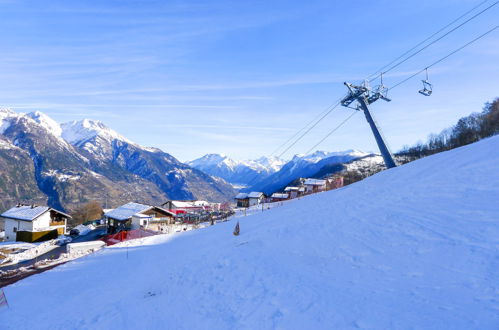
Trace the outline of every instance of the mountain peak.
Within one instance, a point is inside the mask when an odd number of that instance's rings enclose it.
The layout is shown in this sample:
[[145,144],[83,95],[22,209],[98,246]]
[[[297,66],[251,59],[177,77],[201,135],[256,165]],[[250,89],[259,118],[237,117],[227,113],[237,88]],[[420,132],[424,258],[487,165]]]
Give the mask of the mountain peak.
[[32,119],[40,125],[46,129],[54,135],[58,137],[60,137],[62,133],[62,129],[60,125],[55,121],[47,115],[45,113],[38,111],[34,111],[27,114],[25,115],[28,117]]
[[128,143],[132,143],[124,137],[115,131],[104,125],[101,121],[89,119],[82,119],[84,120],[74,121],[69,122],[61,124],[62,130],[62,137],[71,144],[76,144],[80,143],[85,142],[93,138],[98,136],[105,140],[109,141],[118,140],[123,141]]

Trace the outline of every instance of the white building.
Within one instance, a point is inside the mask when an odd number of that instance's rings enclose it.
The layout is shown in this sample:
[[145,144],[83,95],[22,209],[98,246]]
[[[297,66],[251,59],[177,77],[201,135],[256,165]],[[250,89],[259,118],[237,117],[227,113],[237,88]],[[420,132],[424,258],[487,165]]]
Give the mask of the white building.
[[271,198],[272,202],[276,202],[285,200],[289,199],[289,194],[287,193],[273,193],[271,196]]
[[247,197],[249,201],[249,206],[251,206],[258,205],[262,203],[265,197],[266,196],[262,193],[264,192],[250,192]]
[[293,199],[294,198],[298,197],[300,193],[300,187],[291,186],[287,186],[284,191],[289,194],[289,198]]
[[6,211],[0,215],[0,219],[4,221],[5,233],[5,240],[10,241],[16,241],[17,232],[21,231],[34,232],[39,232],[50,231],[56,229],[60,235],[66,232],[67,219],[72,217],[62,212],[46,206],[23,205],[19,205]]
[[326,180],[316,179],[310,179],[310,178],[305,180],[303,184],[307,193],[313,193],[318,192],[325,191],[327,186],[327,182]]

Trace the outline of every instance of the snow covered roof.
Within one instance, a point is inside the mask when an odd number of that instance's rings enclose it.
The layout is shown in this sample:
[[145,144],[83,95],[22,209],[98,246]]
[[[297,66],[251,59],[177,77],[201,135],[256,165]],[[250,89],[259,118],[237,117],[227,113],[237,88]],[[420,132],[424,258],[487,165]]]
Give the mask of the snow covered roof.
[[298,191],[300,188],[299,187],[289,186],[285,188],[285,191]]
[[306,179],[304,182],[305,185],[326,185],[326,180],[314,179]]
[[240,193],[236,195],[235,198],[236,199],[243,199],[248,198],[248,194],[246,193]]
[[273,198],[282,199],[286,199],[290,196],[286,193],[273,193],[271,197]]
[[248,194],[248,198],[259,198],[263,196],[264,195],[263,192],[251,192]]
[[126,220],[130,218],[135,214],[143,212],[152,208],[153,206],[130,202],[104,214],[107,217],[112,218],[118,220]]
[[171,201],[171,202],[175,207],[180,208],[187,208],[198,207],[209,206],[212,204],[206,201]]
[[10,209],[1,214],[2,217],[15,219],[27,221],[32,221],[34,220],[46,212],[51,210],[70,218],[70,216],[60,211],[51,208],[47,206],[40,206],[20,205],[22,206],[17,206]]
[[129,219],[133,216],[152,209],[157,209],[163,212],[172,216],[176,214],[160,207],[147,205],[138,203],[131,202],[105,213],[104,216],[120,221]]

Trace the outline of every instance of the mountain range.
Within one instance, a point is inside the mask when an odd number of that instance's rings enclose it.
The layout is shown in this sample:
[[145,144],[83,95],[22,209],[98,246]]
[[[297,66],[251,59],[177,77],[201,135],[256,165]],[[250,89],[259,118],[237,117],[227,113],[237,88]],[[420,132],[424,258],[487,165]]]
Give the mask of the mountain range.
[[280,190],[293,181],[302,177],[313,177],[322,176],[348,168],[343,165],[359,160],[373,157],[377,159],[375,154],[354,150],[347,150],[345,151],[335,152],[317,151],[313,153],[305,155],[295,155],[291,160],[287,161],[277,158],[269,158],[263,157],[256,160],[242,161],[237,161],[221,154],[209,154],[188,163],[192,167],[199,169],[211,175],[220,177],[235,186],[239,186],[243,191],[261,191],[267,194]]
[[207,154],[207,155],[189,162],[187,164],[191,166],[211,175],[222,178],[236,187],[245,187],[257,181],[263,180],[280,169],[286,162],[276,157],[264,157],[254,160],[247,160],[241,161],[232,159],[223,154]]
[[204,199],[212,201],[221,201],[230,200],[236,193],[232,186],[222,179],[212,176],[179,161],[171,155],[158,149],[144,147],[132,142],[106,126],[102,122],[88,119],[59,124],[41,112],[23,113],[16,113],[8,109],[0,109],[0,207],[4,209],[18,202],[41,203],[64,210],[70,210],[82,203],[92,200],[98,200],[108,207],[113,207],[130,200],[146,203],[156,204],[169,199]]

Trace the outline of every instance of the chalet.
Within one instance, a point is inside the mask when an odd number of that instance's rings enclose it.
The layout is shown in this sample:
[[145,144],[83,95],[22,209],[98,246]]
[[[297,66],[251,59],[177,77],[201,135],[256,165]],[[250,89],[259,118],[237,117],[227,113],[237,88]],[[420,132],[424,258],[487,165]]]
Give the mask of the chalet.
[[295,198],[299,196],[300,194],[300,187],[289,186],[285,188],[284,192],[288,194],[289,194],[289,198]]
[[5,229],[5,240],[10,241],[20,240],[27,241],[41,241],[54,238],[58,235],[65,234],[67,221],[71,216],[62,212],[46,206],[24,205],[19,204],[15,207],[11,208],[0,215],[0,220],[3,220]]
[[248,194],[246,193],[240,193],[234,197],[237,205],[237,207],[241,207],[245,208],[249,207],[249,201]]
[[162,203],[162,207],[170,211],[183,211],[186,213],[201,213],[205,211],[209,212],[214,211],[218,211],[220,208],[220,203],[212,203],[205,201],[194,200],[186,201],[180,201],[170,200],[163,204]]
[[175,215],[174,213],[159,207],[153,206],[130,202],[104,214],[104,216],[107,220],[107,225],[108,233],[114,233],[125,230],[129,230],[133,228],[132,221],[134,216],[139,219],[133,222],[138,225],[147,227],[150,224],[154,223],[158,224],[162,223],[166,225],[174,223],[175,219]]
[[325,191],[327,187],[327,182],[326,180],[316,179],[305,179],[303,185],[305,188],[305,192],[308,193],[314,193],[318,192]]
[[261,204],[264,200],[265,198],[265,194],[264,196],[263,192],[250,192],[247,197],[248,197],[249,202],[249,206],[253,206]]
[[327,189],[330,190],[340,188],[344,186],[344,180],[342,176],[336,176],[338,177],[334,177],[327,179]]
[[289,199],[289,194],[287,193],[273,193],[271,196],[271,202],[277,202]]

